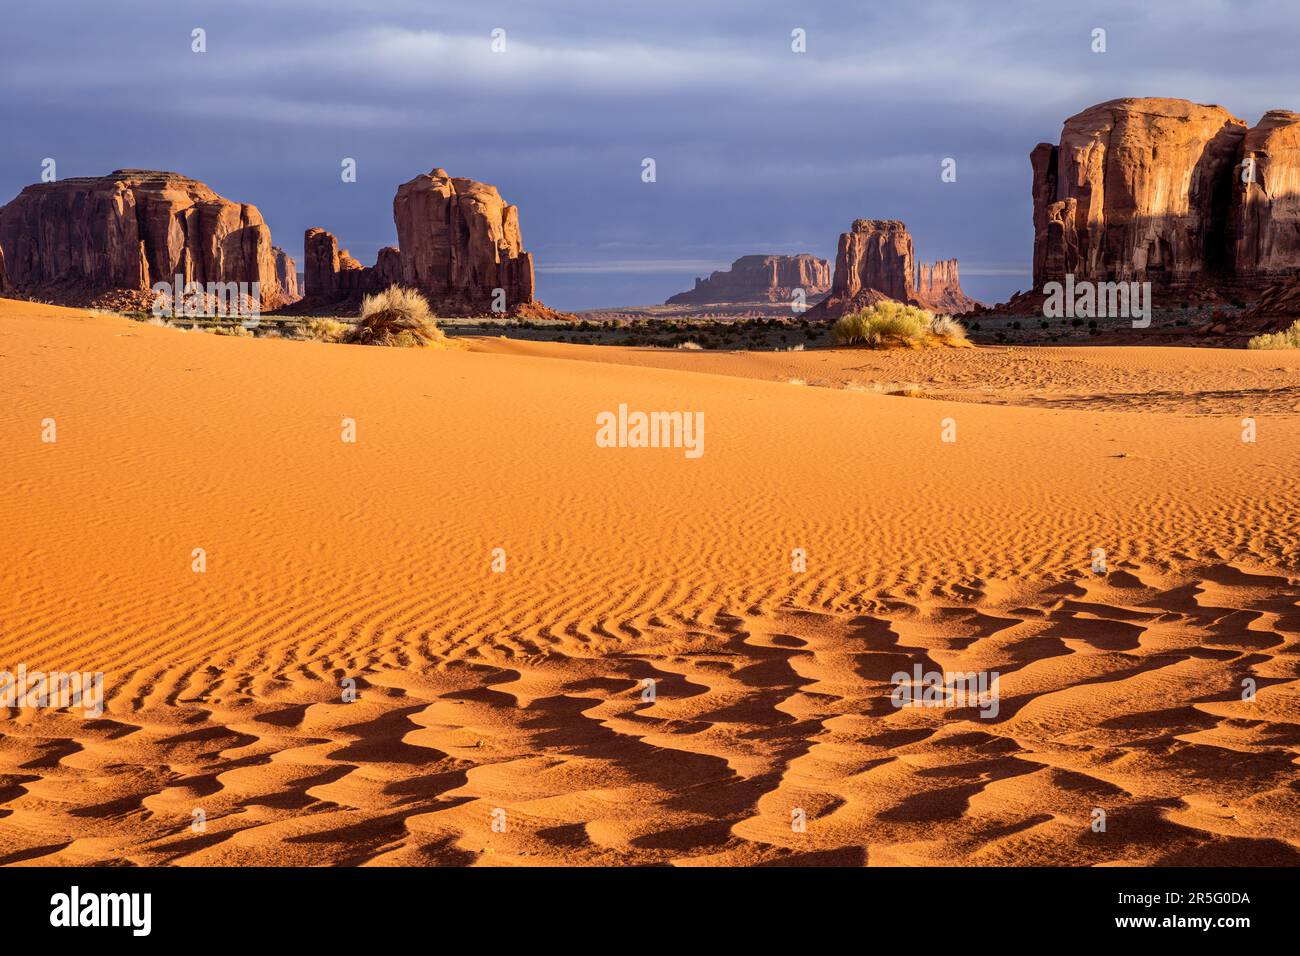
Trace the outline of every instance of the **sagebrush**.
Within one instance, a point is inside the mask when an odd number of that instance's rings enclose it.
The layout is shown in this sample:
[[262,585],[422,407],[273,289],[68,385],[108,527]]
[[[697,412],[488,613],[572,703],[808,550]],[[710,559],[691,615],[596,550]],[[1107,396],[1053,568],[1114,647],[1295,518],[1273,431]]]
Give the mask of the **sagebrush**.
[[1247,345],[1248,349],[1295,349],[1300,348],[1300,320],[1296,320],[1291,326],[1278,332],[1261,334],[1250,339]]
[[959,346],[969,345],[964,327],[954,319],[897,301],[888,300],[840,317],[834,324],[831,331],[835,344],[850,346],[863,345],[873,348],[892,347]]
[[362,303],[360,321],[345,333],[341,340],[346,343],[396,347],[425,347],[442,345],[447,339],[440,329],[425,297],[417,290],[396,286],[391,286],[381,292],[365,296]]

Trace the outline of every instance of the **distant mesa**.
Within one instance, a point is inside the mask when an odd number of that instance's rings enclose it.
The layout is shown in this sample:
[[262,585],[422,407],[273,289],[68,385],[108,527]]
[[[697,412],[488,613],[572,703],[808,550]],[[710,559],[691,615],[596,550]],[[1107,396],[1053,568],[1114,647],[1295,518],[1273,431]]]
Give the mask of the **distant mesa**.
[[896,300],[940,313],[955,314],[968,311],[979,304],[961,290],[956,259],[940,260],[932,264],[916,263],[912,237],[901,220],[854,220],[850,230],[840,236],[833,280],[829,295],[807,313],[810,319],[831,320],[888,299]]
[[811,303],[830,289],[830,269],[827,261],[808,254],[793,255],[747,255],[736,259],[727,271],[715,271],[707,278],[697,278],[693,289],[670,297],[665,304],[674,305],[775,302],[792,301],[795,297],[795,289],[802,289],[807,303]]
[[1040,143],[1032,152],[1034,228],[1034,292],[1041,294],[1044,285],[1072,273],[1076,281],[1150,281],[1154,291],[1181,296],[1232,295],[1254,299],[1272,284],[1294,279],[1300,269],[1300,114],[1285,110],[1271,110],[1252,128],[1217,105],[1200,105],[1181,99],[1123,98],[1090,107],[1065,121],[1059,144]]
[[154,302],[153,284],[174,282],[178,275],[187,283],[260,283],[261,309],[275,309],[288,301],[281,285],[270,232],[256,206],[226,200],[203,183],[175,173],[128,169],[100,177],[84,177],[27,186],[13,201],[0,208],[0,253],[4,275],[0,285],[7,292],[42,298],[65,305],[97,305],[126,310],[148,310]]
[[336,236],[320,228],[306,230],[304,298],[297,310],[308,311],[354,309],[363,295],[397,283],[424,292],[436,314],[452,316],[499,314],[533,318],[568,317],[547,308],[535,299],[533,256],[523,248],[517,207],[506,203],[494,186],[468,179],[451,177],[438,167],[399,186],[392,206],[400,246],[382,248],[374,266],[364,266],[339,247]]

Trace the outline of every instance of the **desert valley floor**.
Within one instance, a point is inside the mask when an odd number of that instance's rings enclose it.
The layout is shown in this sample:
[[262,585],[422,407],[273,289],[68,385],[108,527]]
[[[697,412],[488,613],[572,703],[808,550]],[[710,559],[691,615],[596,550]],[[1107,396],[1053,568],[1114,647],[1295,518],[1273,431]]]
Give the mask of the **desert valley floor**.
[[[418,351],[216,336],[0,299],[0,669],[104,671],[106,712],[0,710],[0,864],[1300,864],[1300,353],[1155,348],[717,353],[474,340],[467,351]],[[618,406],[706,413],[705,455],[689,461],[680,450],[597,448],[594,416]],[[1000,713],[891,707],[890,674],[913,667],[1000,672]],[[340,441],[341,419],[356,420],[357,442]],[[1257,441],[1242,442],[1242,418],[1256,419]],[[807,550],[807,571],[791,571],[794,548]],[[351,678],[360,699],[343,703],[339,685]],[[191,571],[193,549],[206,551],[206,573]],[[491,571],[494,548],[505,550],[506,572]],[[40,441],[52,417],[58,441]]]

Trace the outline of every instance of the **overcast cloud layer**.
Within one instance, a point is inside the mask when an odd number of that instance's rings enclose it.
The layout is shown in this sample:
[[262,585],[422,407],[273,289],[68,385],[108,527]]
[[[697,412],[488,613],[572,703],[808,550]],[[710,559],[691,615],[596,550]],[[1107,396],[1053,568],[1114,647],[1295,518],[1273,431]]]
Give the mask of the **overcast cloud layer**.
[[[574,309],[651,303],[691,286],[691,279],[744,254],[810,252],[833,260],[837,237],[854,218],[899,218],[909,225],[922,260],[958,257],[966,291],[990,302],[1027,287],[1032,240],[1028,152],[1037,142],[1057,139],[1063,119],[1094,103],[1121,96],[1172,96],[1219,104],[1252,124],[1269,108],[1300,108],[1300,62],[1294,54],[1300,9],[1292,0],[1148,0],[1144,2],[765,2],[761,0],[655,0],[651,2],[404,2],[400,0],[49,0],[6,6],[0,41],[0,203],[39,179],[42,159],[55,158],[60,178],[135,167],[175,170],[202,180],[228,198],[258,205],[279,243],[301,261],[303,230],[326,227],[365,264],[396,238],[390,208],[396,185],[435,167],[495,184],[520,210],[525,244],[537,257],[539,296],[550,306]],[[358,182],[342,183],[339,164],[347,156],[357,160]],[[206,29],[208,53],[191,53],[191,30]],[[957,159],[957,182],[939,179],[944,157]],[[640,181],[644,157],[657,161],[657,183]],[[1107,53],[1091,53],[1091,32],[1106,29]],[[807,53],[790,51],[794,28],[807,31]],[[505,29],[506,53],[491,52],[491,33]]]

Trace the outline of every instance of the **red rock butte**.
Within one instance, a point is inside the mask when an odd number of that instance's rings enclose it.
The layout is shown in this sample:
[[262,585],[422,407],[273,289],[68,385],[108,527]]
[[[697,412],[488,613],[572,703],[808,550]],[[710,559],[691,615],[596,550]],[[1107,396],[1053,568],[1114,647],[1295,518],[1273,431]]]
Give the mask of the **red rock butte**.
[[400,246],[382,248],[374,266],[364,266],[339,247],[335,236],[321,228],[308,229],[305,238],[305,309],[355,304],[362,294],[398,283],[424,292],[436,312],[446,315],[471,315],[503,312],[513,315],[558,316],[535,299],[533,256],[523,248],[517,206],[506,203],[494,186],[469,179],[450,177],[442,168],[436,168],[399,186],[392,206]]
[[887,299],[895,300],[945,314],[967,312],[978,304],[961,290],[956,259],[939,260],[932,265],[916,263],[912,237],[902,221],[857,219],[850,230],[840,236],[833,280],[829,296],[807,313],[810,319],[833,319]]
[[271,310],[292,300],[293,290],[285,291],[279,276],[296,272],[291,259],[272,245],[270,231],[255,205],[229,201],[202,183],[176,173],[126,169],[101,177],[74,178],[28,186],[13,201],[0,208],[0,289],[74,305],[103,305],[127,309],[148,309],[153,303],[152,285],[162,282],[173,283],[179,275],[185,283],[260,283],[260,307]]
[[1211,286],[1252,296],[1281,279],[1293,278],[1300,269],[1300,113],[1272,109],[1252,128],[1219,106],[1165,98],[1123,98],[1093,106],[1065,120],[1058,146],[1044,142],[1032,150],[1034,227],[1034,290],[1069,273],[1081,281],[1150,281],[1157,289],[1182,291]]

